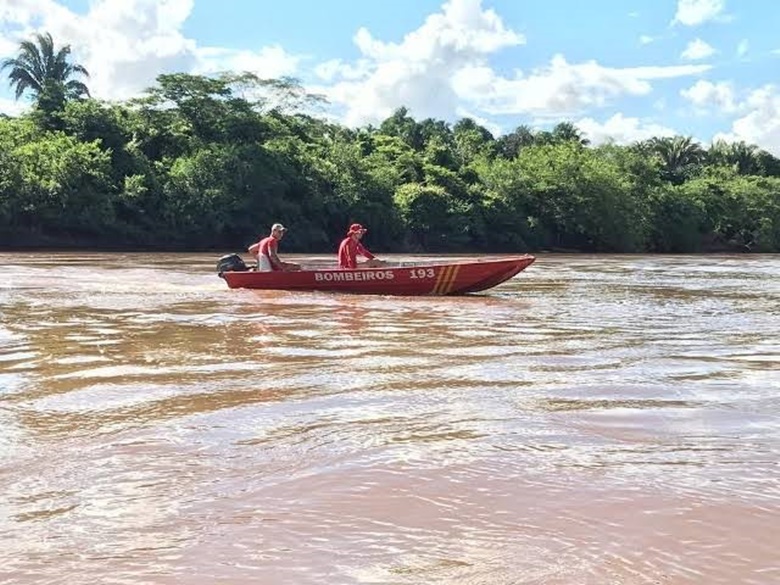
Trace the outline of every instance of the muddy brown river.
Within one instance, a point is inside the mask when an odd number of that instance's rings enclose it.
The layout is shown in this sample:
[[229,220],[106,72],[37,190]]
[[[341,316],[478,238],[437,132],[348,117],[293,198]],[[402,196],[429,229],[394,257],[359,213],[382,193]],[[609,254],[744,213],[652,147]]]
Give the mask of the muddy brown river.
[[656,256],[538,255],[536,263],[505,284],[480,294],[454,298],[358,296],[336,294],[229,290],[213,271],[217,254],[1,253],[0,272],[0,583],[9,584],[283,584],[632,585],[636,584],[775,585],[780,577],[780,255]]

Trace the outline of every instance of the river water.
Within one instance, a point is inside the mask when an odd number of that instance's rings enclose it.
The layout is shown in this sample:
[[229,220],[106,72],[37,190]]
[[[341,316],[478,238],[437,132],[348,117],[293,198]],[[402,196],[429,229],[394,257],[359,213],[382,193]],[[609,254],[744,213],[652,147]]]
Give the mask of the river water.
[[780,584],[780,256],[543,256],[512,280],[482,294],[456,298],[414,298],[229,290],[213,271],[217,255],[10,253],[0,255],[0,571],[1,583],[234,584],[762,584]]

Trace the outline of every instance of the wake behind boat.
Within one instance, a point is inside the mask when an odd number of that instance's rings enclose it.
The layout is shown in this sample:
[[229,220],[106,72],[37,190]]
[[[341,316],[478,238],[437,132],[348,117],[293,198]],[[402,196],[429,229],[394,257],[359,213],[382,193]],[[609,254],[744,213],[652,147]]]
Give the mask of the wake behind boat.
[[343,269],[337,268],[305,268],[289,272],[279,271],[263,272],[250,269],[237,254],[221,257],[217,266],[218,275],[225,280],[229,288],[264,289],[300,291],[326,291],[359,294],[400,295],[408,296],[431,295],[457,295],[482,291],[496,286],[512,278],[535,261],[535,257],[530,255],[490,258],[478,260],[406,265],[389,265],[376,268]]

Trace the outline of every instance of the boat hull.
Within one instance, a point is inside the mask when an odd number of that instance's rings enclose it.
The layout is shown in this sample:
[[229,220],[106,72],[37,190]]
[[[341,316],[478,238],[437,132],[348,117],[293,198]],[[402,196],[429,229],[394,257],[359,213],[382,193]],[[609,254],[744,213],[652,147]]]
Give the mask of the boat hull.
[[417,296],[424,295],[457,295],[482,291],[496,286],[510,279],[534,262],[536,258],[528,254],[517,257],[443,263],[345,270],[329,268],[286,272],[233,271],[220,274],[230,288],[302,291],[321,291],[363,294]]

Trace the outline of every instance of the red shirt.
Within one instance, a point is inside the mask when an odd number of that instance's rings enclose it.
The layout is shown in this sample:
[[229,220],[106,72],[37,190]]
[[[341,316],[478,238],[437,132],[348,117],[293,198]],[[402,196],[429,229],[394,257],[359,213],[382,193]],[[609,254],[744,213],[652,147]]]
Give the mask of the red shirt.
[[339,267],[343,269],[353,269],[357,268],[357,256],[361,255],[368,259],[373,259],[374,255],[365,248],[361,243],[348,235],[340,244],[338,253]]
[[272,236],[264,237],[259,243],[258,256],[258,262],[263,262],[263,256],[273,270],[281,270],[281,266],[275,264],[269,252],[273,251],[276,254],[278,247],[278,240]]

